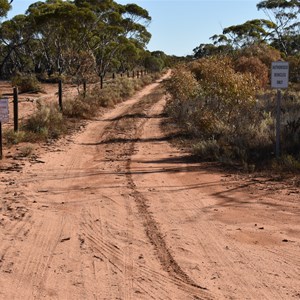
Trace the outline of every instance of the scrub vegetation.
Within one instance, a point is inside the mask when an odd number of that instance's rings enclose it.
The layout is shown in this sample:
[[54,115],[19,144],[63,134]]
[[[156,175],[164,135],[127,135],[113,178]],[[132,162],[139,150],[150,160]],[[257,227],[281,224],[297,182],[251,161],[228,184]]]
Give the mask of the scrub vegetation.
[[[212,36],[213,44],[200,44],[194,51],[194,56],[191,61],[176,67],[170,80],[166,82],[166,87],[170,97],[166,110],[169,115],[188,137],[191,151],[200,158],[206,160],[215,160],[232,164],[240,163],[249,171],[270,166],[285,170],[300,170],[300,111],[299,70],[300,66],[299,37],[299,17],[300,9],[298,1],[261,1],[256,7],[264,10],[269,16],[273,15],[275,21],[265,20],[253,20],[240,25],[225,28],[223,34]],[[275,159],[275,137],[276,91],[270,88],[270,72],[271,62],[280,60],[288,61],[290,69],[290,81],[289,88],[283,91],[281,110],[281,159]]]

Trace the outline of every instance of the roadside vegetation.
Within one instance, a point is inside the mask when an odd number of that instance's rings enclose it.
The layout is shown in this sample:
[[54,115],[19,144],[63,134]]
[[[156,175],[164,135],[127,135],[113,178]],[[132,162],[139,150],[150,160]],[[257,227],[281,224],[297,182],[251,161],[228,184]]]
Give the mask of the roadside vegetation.
[[[9,20],[3,20],[14,1],[2,0],[0,6],[0,80],[9,80],[13,86],[18,87],[19,93],[33,93],[42,92],[42,83],[56,83],[61,82],[77,85],[78,89],[78,95],[74,97],[64,95],[62,110],[57,104],[50,104],[37,101],[36,111],[20,125],[20,129],[17,133],[10,129],[4,133],[6,145],[10,145],[22,142],[37,142],[55,139],[77,127],[80,120],[94,117],[101,107],[111,107],[133,95],[133,93],[155,80],[163,69],[172,65],[179,59],[174,56],[169,56],[161,51],[151,52],[145,49],[152,35],[146,30],[152,19],[147,10],[135,4],[122,5],[114,1],[100,1],[78,0],[71,1],[55,0],[38,1],[30,5],[25,14],[15,16]],[[83,93],[83,84],[87,88]]]
[[[242,165],[244,169],[250,171],[267,168],[274,168],[278,170],[300,171],[300,82],[299,21],[300,7],[298,1],[261,1],[258,5],[258,9],[264,9],[269,16],[273,14],[275,22],[268,20],[253,20],[241,25],[233,26],[224,29],[223,34],[212,36],[214,44],[202,44],[194,50],[194,56],[189,62],[181,64],[174,68],[172,77],[165,84],[170,97],[165,111],[179,127],[186,138],[184,144],[189,146],[190,151],[201,159],[219,161],[230,165],[237,164]],[[290,66],[290,81],[289,88],[283,91],[281,110],[281,159],[275,159],[275,138],[276,90],[270,89],[270,72],[271,62],[280,60],[288,61]]]
[[140,78],[121,78],[106,84],[104,88],[100,89],[99,85],[96,85],[85,93],[80,93],[74,98],[65,98],[63,111],[60,110],[58,104],[38,102],[36,112],[26,119],[21,126],[20,130],[16,132],[12,129],[4,132],[5,141],[8,146],[24,142],[30,142],[30,143],[47,141],[55,139],[77,128],[81,120],[89,119],[97,115],[101,107],[111,107],[125,100],[146,85],[154,81],[160,77],[161,73],[153,73],[155,74],[146,75]]

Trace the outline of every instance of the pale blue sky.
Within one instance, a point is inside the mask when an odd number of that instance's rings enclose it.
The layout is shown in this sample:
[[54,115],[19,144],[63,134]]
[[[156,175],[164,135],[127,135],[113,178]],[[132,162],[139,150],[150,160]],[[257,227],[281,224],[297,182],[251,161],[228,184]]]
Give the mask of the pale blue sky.
[[[206,43],[210,42],[209,37],[215,34],[221,34],[222,28],[243,23],[248,20],[259,18],[266,18],[263,12],[257,10],[256,5],[259,1],[251,0],[213,0],[209,1],[203,0],[192,0],[188,1],[180,0],[133,0],[129,1],[125,0],[117,0],[115,1],[122,4],[131,3],[135,3],[148,10],[152,18],[152,21],[148,29],[152,33],[152,38],[148,46],[149,51],[161,50],[168,54],[172,54],[182,56],[188,55],[193,53],[193,49],[201,43]],[[7,17],[11,17],[16,14],[24,13],[30,4],[36,2],[31,0],[13,0],[13,8]]]

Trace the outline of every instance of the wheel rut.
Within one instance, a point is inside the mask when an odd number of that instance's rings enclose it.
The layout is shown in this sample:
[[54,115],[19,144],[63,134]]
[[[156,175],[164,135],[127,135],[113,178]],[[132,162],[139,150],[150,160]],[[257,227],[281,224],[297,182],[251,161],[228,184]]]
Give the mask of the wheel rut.
[[156,90],[131,107],[124,113],[122,117],[113,119],[108,128],[109,133],[102,143],[109,145],[114,145],[114,151],[107,151],[108,155],[107,159],[123,161],[127,185],[130,191],[130,195],[134,200],[139,213],[139,217],[142,221],[144,226],[144,230],[150,242],[154,248],[158,259],[164,271],[168,273],[175,283],[185,289],[191,288],[205,292],[207,289],[198,284],[185,273],[171,253],[155,218],[149,210],[148,200],[143,194],[138,191],[132,175],[132,171],[131,164],[137,143],[141,142],[141,135],[144,127],[149,119],[153,117],[161,117],[156,115],[152,115],[151,112],[156,103],[161,100],[164,95],[161,90]]

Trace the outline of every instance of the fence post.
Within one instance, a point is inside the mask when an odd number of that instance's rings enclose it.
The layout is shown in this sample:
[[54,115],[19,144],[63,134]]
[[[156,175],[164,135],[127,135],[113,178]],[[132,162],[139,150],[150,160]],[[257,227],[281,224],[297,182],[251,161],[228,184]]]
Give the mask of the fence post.
[[87,84],[86,79],[84,79],[83,84],[83,85],[84,99],[86,96],[87,88]]
[[100,88],[103,89],[103,81],[104,77],[102,74],[100,77]]
[[2,122],[0,122],[0,159],[1,161],[3,156],[2,147]]
[[59,80],[58,89],[59,105],[61,111],[63,111],[62,96],[62,81],[61,79]]
[[19,88],[15,87],[13,89],[13,97],[14,101],[13,99],[14,115],[14,131],[17,132],[19,128],[18,127],[18,89]]

